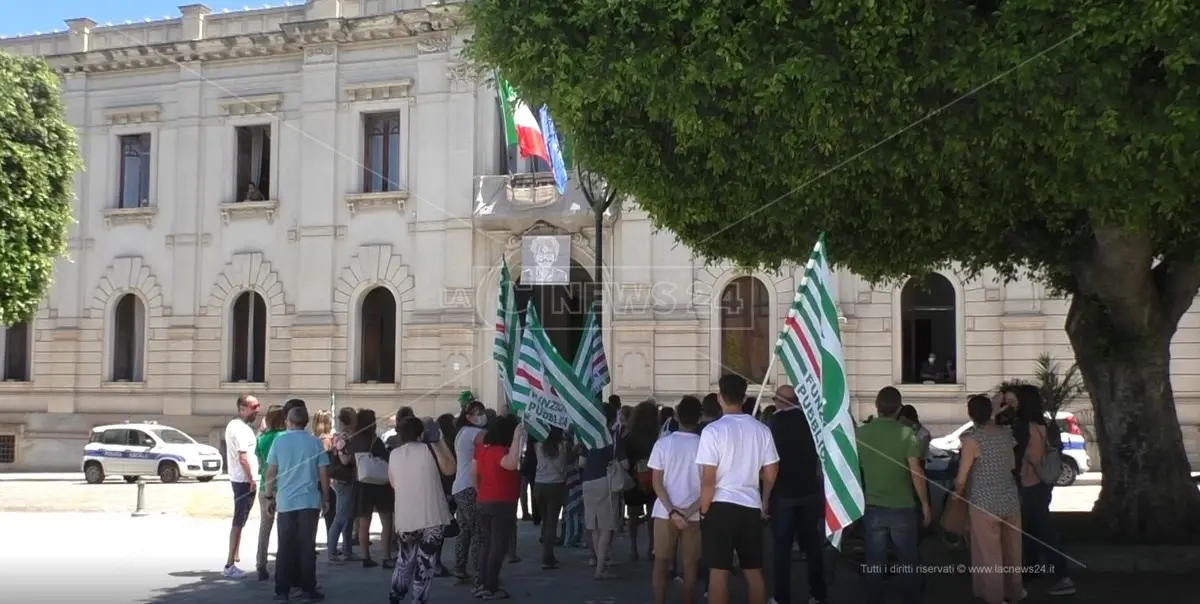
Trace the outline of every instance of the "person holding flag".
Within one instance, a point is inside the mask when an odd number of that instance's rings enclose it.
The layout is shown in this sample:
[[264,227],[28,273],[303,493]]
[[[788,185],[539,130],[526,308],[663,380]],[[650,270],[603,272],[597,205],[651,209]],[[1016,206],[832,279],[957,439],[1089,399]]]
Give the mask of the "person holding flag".
[[[825,503],[820,471],[820,459],[813,439],[807,437],[811,432],[808,420],[801,407],[793,386],[783,385],[776,390],[773,400],[776,409],[770,428],[779,456],[779,471],[769,505],[773,552],[775,568],[790,568],[794,545],[798,545],[805,556],[810,597],[809,604],[824,604],[828,595],[824,574],[824,525]],[[791,572],[774,573],[774,604],[791,604]]]

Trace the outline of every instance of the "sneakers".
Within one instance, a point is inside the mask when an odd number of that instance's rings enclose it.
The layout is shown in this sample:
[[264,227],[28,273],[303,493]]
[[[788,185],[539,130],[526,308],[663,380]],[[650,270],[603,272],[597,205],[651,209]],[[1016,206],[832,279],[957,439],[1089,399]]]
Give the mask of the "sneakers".
[[1055,596],[1067,596],[1076,594],[1076,588],[1071,578],[1064,577],[1055,582],[1055,583],[1047,592],[1048,595]]
[[236,566],[236,564],[232,564],[224,567],[221,575],[225,578],[239,580],[245,578],[246,574],[245,572]]

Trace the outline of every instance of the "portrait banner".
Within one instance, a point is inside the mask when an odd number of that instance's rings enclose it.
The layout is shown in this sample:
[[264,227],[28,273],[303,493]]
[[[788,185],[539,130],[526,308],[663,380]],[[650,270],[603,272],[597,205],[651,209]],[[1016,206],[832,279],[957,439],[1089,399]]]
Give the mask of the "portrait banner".
[[522,238],[522,267],[520,281],[522,285],[567,285],[570,281],[571,241],[569,236],[542,235],[544,236],[527,236]]

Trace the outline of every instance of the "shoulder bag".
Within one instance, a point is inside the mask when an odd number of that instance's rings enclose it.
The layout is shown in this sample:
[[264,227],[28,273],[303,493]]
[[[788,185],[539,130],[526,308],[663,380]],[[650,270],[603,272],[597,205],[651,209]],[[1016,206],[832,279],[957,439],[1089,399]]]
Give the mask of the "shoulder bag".
[[617,455],[617,442],[615,438],[612,447],[612,458],[608,464],[606,470],[606,477],[610,491],[614,493],[623,493],[634,487],[632,478],[627,470],[621,465],[621,461]]
[[1048,485],[1052,485],[1056,484],[1062,473],[1062,463],[1061,452],[1055,447],[1051,446],[1048,440],[1048,428],[1043,427],[1042,438],[1044,451],[1041,461],[1035,468],[1037,475],[1041,482]]
[[354,455],[355,461],[355,477],[358,482],[366,484],[377,485],[389,485],[388,465],[387,461],[374,455],[370,452],[361,452]]
[[[454,511],[455,503],[454,498],[447,494],[446,497],[448,507],[451,511],[451,520],[449,524],[444,526],[443,533],[443,538],[453,538],[458,537],[461,533],[461,528]],[[426,444],[427,448],[433,459],[435,471],[441,476],[436,453],[431,444]]]

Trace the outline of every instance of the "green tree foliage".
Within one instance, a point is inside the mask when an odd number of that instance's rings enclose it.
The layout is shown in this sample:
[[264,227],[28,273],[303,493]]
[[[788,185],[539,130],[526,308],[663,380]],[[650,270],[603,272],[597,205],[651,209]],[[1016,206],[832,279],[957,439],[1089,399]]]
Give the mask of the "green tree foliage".
[[26,320],[32,315],[50,286],[55,259],[64,253],[68,227],[72,219],[71,199],[74,174],[81,166],[74,129],[65,122],[57,75],[40,59],[16,57],[0,51],[0,326]]
[[469,7],[475,30],[469,53],[482,65],[499,68],[528,100],[549,104],[581,161],[632,196],[656,221],[704,256],[759,266],[806,259],[818,231],[826,231],[832,259],[870,279],[902,278],[953,264],[975,275],[988,268],[1007,278],[1030,274],[1073,296],[1068,331],[1084,381],[1094,400],[1105,475],[1098,509],[1119,538],[1158,540],[1183,538],[1179,519],[1200,517],[1200,496],[1189,478],[1170,383],[1169,340],[1200,286],[1200,10],[1188,0],[1131,3],[1033,0],[888,1],[744,0],[474,0]]

